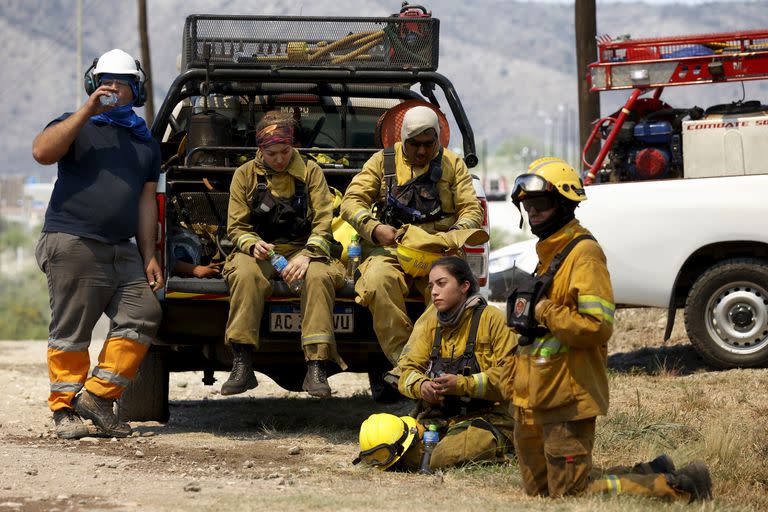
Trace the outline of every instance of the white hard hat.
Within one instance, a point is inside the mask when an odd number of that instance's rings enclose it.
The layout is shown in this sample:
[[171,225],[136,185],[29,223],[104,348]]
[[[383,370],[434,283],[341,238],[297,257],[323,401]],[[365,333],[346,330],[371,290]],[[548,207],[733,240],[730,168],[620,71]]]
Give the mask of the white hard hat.
[[97,76],[105,73],[127,75],[133,75],[138,78],[140,76],[136,61],[133,57],[124,51],[119,49],[114,49],[105,53],[99,57],[93,75]]

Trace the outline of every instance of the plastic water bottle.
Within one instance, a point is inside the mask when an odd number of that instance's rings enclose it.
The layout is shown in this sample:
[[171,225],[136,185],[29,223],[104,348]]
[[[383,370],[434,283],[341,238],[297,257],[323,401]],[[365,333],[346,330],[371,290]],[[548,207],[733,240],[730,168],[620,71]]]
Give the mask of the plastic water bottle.
[[423,453],[420,466],[419,473],[424,474],[432,474],[432,471],[430,467],[430,461],[433,450],[439,441],[439,434],[437,430],[437,426],[431,423],[423,435]]
[[[280,254],[275,252],[274,250],[270,250],[268,254],[271,263],[277,272],[281,274],[288,264],[288,262],[286,258]],[[299,279],[288,285],[293,293],[300,295],[303,287],[304,281],[303,279]]]
[[359,234],[353,234],[347,250],[347,258],[346,280],[350,285],[354,285],[355,281],[355,273],[361,261],[362,249],[360,242]]
[[109,106],[116,105],[118,102],[118,98],[116,94],[110,94],[112,93],[104,95],[99,96],[99,98],[101,105],[105,106]]

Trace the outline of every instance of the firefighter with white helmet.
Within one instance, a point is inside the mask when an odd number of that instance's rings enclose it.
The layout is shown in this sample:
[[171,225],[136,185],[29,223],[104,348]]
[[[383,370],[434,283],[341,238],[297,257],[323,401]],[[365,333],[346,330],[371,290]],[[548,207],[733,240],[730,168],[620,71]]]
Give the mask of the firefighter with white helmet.
[[[119,437],[130,436],[131,426],[117,419],[112,406],[133,378],[159,327],[161,308],[153,292],[163,287],[163,275],[155,254],[155,243],[158,211],[155,196],[161,161],[160,149],[144,121],[133,109],[144,104],[146,77],[137,60],[122,50],[114,49],[97,58],[85,73],[84,84],[89,99],[75,112],[63,114],[50,123],[33,141],[33,157],[43,165],[58,164],[58,176],[46,214],[42,235],[36,249],[36,259],[48,278],[52,314],[47,353],[50,382],[49,407],[53,412],[56,435],[66,440],[90,434],[81,418],[91,419],[104,435]],[[88,350],[92,330],[103,313],[111,319],[111,327],[97,363],[89,378],[90,360]]]
[[[403,225],[414,225],[432,234],[456,230],[481,228],[483,213],[474,190],[471,177],[461,157],[440,145],[440,119],[431,107],[417,105],[406,112],[402,122],[401,141],[371,157],[346,189],[341,208],[342,217],[357,230],[363,240],[364,252],[368,256],[359,268],[360,276],[355,285],[358,303],[369,308],[372,314],[374,331],[385,354],[394,366],[413,326],[406,312],[405,299],[411,289],[418,289],[427,299],[425,274],[430,258],[444,256],[443,252],[421,256],[411,268],[416,271],[411,275],[398,259],[396,238]],[[405,258],[412,258],[414,254],[404,254]]]
[[700,460],[678,470],[667,455],[629,468],[613,468],[600,472],[592,467],[596,416],[607,414],[609,390],[607,375],[607,343],[612,333],[615,307],[605,255],[596,240],[575,218],[575,209],[587,197],[580,176],[569,164],[559,158],[543,158],[532,163],[527,172],[516,179],[512,195],[513,203],[527,212],[532,231],[539,239],[536,248],[539,260],[535,275],[520,282],[510,295],[507,305],[507,322],[520,336],[513,364],[506,367],[504,387],[515,420],[514,442],[524,487],[527,494],[556,497],[584,493],[626,493],[657,496],[668,499],[707,499],[711,497],[711,480],[706,466]]

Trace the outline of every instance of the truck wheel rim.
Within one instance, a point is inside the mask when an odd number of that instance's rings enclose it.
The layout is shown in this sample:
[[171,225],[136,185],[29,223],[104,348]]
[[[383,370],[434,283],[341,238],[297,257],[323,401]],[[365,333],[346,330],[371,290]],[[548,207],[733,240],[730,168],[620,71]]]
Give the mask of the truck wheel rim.
[[737,282],[726,285],[713,294],[707,305],[706,314],[706,325],[708,333],[714,342],[723,349],[731,353],[742,355],[746,355],[758,352],[768,345],[768,291],[750,282]]

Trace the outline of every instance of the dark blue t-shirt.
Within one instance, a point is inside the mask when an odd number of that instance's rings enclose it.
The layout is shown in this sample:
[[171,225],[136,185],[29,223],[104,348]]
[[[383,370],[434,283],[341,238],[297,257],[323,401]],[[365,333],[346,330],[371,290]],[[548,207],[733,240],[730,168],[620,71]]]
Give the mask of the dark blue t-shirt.
[[[43,232],[62,232],[108,243],[115,243],[129,239],[137,234],[139,199],[146,182],[158,182],[160,170],[160,148],[155,140],[143,141],[133,136],[127,128],[89,122],[84,125],[64,156],[58,161],[58,176],[46,214]],[[48,126],[64,120],[71,114],[67,113],[51,122]]]

